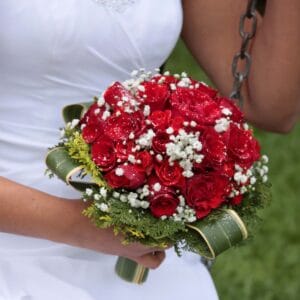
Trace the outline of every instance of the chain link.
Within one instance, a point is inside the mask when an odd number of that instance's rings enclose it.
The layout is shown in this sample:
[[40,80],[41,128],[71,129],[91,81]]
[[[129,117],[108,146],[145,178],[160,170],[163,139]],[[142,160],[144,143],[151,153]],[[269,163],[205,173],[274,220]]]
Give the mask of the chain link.
[[[241,89],[244,81],[248,78],[250,70],[252,60],[250,55],[248,51],[250,44],[251,38],[252,40],[255,35],[257,27],[257,21],[256,8],[257,0],[248,0],[247,8],[245,13],[241,15],[240,20],[239,27],[239,31],[242,41],[240,51],[236,53],[233,59],[232,66],[232,74],[234,78],[233,86],[230,98],[238,100],[240,108],[243,104],[243,98],[241,94]],[[246,21],[251,21],[250,31],[246,31]]]

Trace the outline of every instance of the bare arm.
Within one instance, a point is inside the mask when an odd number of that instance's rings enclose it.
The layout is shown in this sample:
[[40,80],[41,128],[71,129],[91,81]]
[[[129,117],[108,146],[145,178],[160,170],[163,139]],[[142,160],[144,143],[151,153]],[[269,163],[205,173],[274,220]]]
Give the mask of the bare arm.
[[[244,110],[246,117],[249,121],[262,128],[273,131],[282,132],[287,132],[292,129],[300,114],[300,0],[268,0],[264,19],[260,20],[256,36],[251,49],[251,53],[253,60],[249,79],[244,90],[245,99]],[[184,0],[184,20],[183,37],[187,45],[195,57],[224,95],[229,95],[232,85],[231,64],[233,56],[240,48],[241,41],[238,31],[239,16],[245,11],[247,0],[214,0],[210,1],[198,0]]]
[[[149,248],[139,244],[133,244],[125,246],[121,245],[121,236],[115,236],[111,229],[104,230],[94,227],[88,218],[84,217],[81,213],[85,206],[83,202],[79,200],[68,200],[52,196],[34,189],[29,188],[0,177],[0,231],[5,232],[46,239],[109,254],[118,255],[128,257],[148,267],[153,268],[158,267],[164,258],[164,253],[161,249]],[[151,254],[155,251],[158,251],[155,256]]]

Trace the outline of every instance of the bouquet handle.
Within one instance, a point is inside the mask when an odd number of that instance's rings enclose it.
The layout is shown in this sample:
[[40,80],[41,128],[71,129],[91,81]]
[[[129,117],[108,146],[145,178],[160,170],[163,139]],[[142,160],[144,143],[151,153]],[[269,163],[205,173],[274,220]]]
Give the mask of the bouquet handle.
[[149,271],[149,269],[141,265],[130,259],[123,257],[118,257],[118,259],[115,266],[115,270],[118,276],[124,280],[132,283],[141,284],[145,282],[147,278]]

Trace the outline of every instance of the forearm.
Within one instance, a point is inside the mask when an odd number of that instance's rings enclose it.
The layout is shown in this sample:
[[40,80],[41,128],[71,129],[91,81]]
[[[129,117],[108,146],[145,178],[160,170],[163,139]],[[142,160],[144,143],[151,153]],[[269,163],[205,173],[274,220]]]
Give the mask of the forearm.
[[17,234],[52,240],[53,241],[63,241],[69,230],[72,220],[67,216],[70,216],[72,212],[72,207],[68,201],[47,194],[13,182],[0,177],[0,231]]
[[248,91],[249,95],[248,100],[245,104],[245,109],[248,119],[260,126],[276,130],[276,126],[282,124],[282,131],[288,131],[296,121],[300,112],[300,5],[300,0],[277,1],[273,0],[268,0],[265,15],[261,23],[251,51],[253,62],[248,85]]
[[[148,247],[138,244],[122,245],[122,236],[114,234],[113,229],[100,229],[93,225],[88,218],[82,215],[82,211],[87,205],[80,200],[67,200],[58,198],[30,188],[21,185],[0,177],[0,231],[50,240],[109,254],[128,257],[150,268],[157,268],[164,259],[164,253],[161,248],[153,247]],[[151,255],[156,251],[158,255]]]

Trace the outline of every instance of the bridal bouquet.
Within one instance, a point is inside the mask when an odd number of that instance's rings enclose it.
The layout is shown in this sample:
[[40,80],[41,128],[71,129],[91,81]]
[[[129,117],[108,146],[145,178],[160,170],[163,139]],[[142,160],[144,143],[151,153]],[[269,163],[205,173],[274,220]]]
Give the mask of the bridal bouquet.
[[[217,91],[188,77],[185,73],[177,75],[135,72],[132,78],[122,83],[116,82],[106,89],[103,94],[92,103],[70,105],[63,110],[66,123],[60,144],[50,151],[46,160],[49,169],[63,180],[82,191],[83,200],[89,204],[84,214],[92,220],[95,225],[101,228],[113,227],[116,234],[123,234],[125,243],[138,242],[151,246],[164,246],[172,244],[179,255],[182,250],[192,251],[212,259],[228,248],[247,238],[248,229],[256,218],[256,210],[264,206],[269,197],[267,157],[260,155],[260,147],[251,130],[244,120],[242,113],[232,101],[220,96]],[[125,258],[119,258],[116,267],[117,273],[127,280],[140,283],[146,279],[147,269]]]

